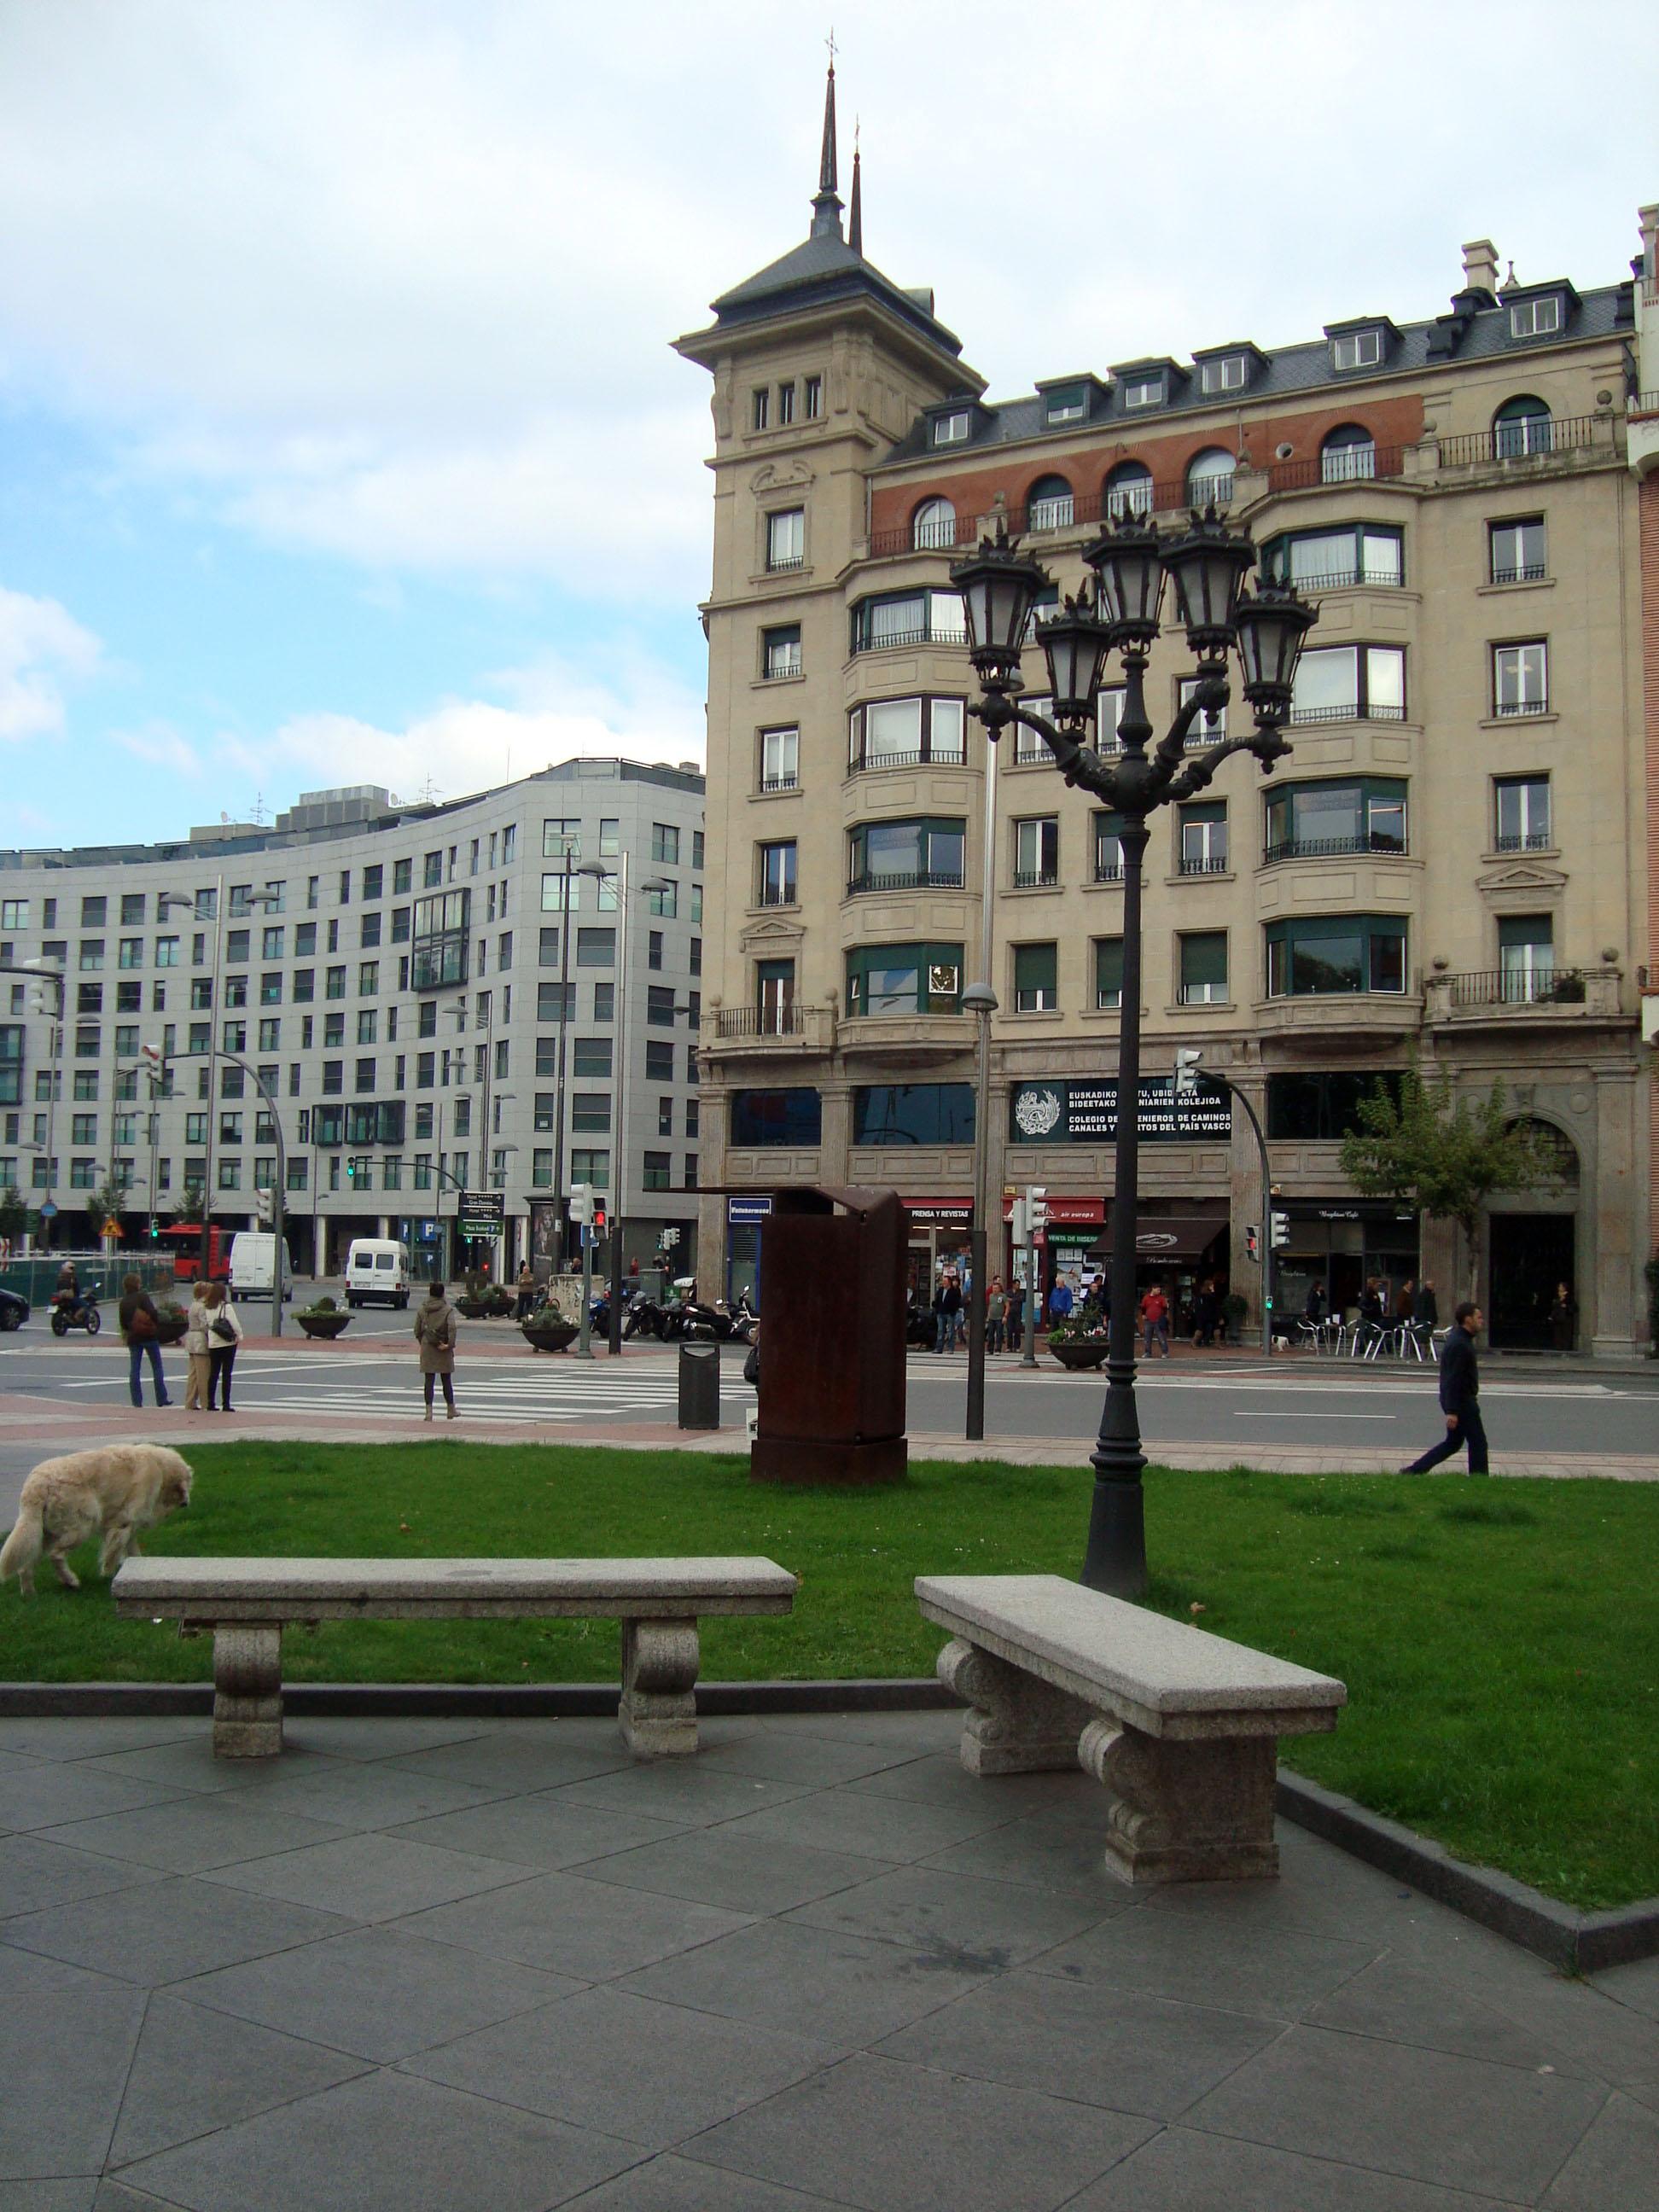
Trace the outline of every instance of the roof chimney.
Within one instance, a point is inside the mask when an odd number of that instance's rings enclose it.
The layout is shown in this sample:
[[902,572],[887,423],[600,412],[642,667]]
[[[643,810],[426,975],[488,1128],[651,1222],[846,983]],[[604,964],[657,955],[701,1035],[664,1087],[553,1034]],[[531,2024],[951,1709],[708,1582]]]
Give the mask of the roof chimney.
[[1463,289],[1480,289],[1495,296],[1498,289],[1498,271],[1497,249],[1490,240],[1481,239],[1462,245]]

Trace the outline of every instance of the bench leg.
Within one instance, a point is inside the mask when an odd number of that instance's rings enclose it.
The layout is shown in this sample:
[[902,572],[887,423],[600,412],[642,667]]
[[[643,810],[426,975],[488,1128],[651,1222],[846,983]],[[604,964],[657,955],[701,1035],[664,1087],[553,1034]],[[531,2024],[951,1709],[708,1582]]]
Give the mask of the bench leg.
[[216,1626],[214,1638],[215,1698],[213,1745],[216,1757],[259,1758],[278,1755],[283,1747],[281,1662],[282,1626],[237,1624]]
[[624,1744],[635,1757],[685,1756],[696,1753],[698,1742],[695,1688],[700,1662],[699,1632],[696,1620],[626,1620],[623,1623],[623,1686],[618,1719]]
[[1273,1825],[1277,1746],[1273,1736],[1233,1736],[1200,1741],[1154,1738],[1113,1719],[1097,1717],[1083,1730],[1078,1759],[1110,1793],[1105,1862],[1110,1870],[1134,1884],[1251,1878],[1276,1875],[1279,1865]]
[[935,1669],[941,1681],[971,1707],[961,1741],[961,1760],[968,1771],[981,1776],[1069,1768],[1077,1762],[1080,1732],[1094,1716],[1081,1702],[963,1639],[952,1639],[939,1654]]

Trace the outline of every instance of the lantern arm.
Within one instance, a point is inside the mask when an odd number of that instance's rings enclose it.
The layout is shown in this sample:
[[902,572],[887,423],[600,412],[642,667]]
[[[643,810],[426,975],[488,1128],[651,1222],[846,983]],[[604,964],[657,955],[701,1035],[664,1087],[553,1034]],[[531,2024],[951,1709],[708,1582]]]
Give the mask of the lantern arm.
[[1181,707],[1153,755],[1163,778],[1173,777],[1182,764],[1190,732],[1200,716],[1224,709],[1231,698],[1230,686],[1223,676],[1206,676],[1196,684],[1191,696]]
[[1012,719],[1042,737],[1069,785],[1075,786],[1082,781],[1088,788],[1101,787],[1090,780],[1088,770],[1097,766],[1095,755],[1044,717],[1016,707]]
[[1223,763],[1234,755],[1247,751],[1254,754],[1265,771],[1293,750],[1273,726],[1261,724],[1251,736],[1222,739],[1188,763],[1180,774],[1172,777],[1167,787],[1167,797],[1173,801],[1184,800],[1207,787]]

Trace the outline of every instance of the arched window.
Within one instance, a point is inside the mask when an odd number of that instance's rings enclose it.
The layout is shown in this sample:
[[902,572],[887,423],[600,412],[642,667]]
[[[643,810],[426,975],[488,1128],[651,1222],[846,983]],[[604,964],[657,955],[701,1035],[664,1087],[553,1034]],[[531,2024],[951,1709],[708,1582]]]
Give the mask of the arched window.
[[1552,1179],[1559,1188],[1577,1188],[1580,1179],[1578,1152],[1571,1138],[1557,1125],[1531,1115],[1510,1122],[1510,1127],[1530,1136],[1544,1160],[1547,1162]]
[[1036,480],[1028,494],[1028,529],[1034,533],[1069,528],[1073,520],[1073,494],[1068,481],[1058,475],[1046,475]]
[[1210,505],[1224,506],[1232,497],[1236,457],[1224,448],[1214,447],[1203,450],[1188,465],[1186,477],[1186,494],[1188,505],[1200,509]]
[[1105,514],[1114,521],[1127,515],[1146,516],[1153,510],[1153,481],[1151,470],[1140,462],[1125,461],[1112,471],[1106,482]]
[[912,543],[915,549],[948,548],[955,545],[957,517],[954,507],[950,501],[942,497],[933,497],[925,501],[918,507],[913,518]]
[[1493,418],[1493,451],[1496,458],[1510,458],[1548,453],[1553,447],[1553,421],[1547,404],[1533,395],[1520,395],[1503,404]]
[[1327,435],[1321,447],[1322,480],[1328,484],[1375,477],[1376,450],[1371,433],[1363,424],[1349,423],[1340,426]]

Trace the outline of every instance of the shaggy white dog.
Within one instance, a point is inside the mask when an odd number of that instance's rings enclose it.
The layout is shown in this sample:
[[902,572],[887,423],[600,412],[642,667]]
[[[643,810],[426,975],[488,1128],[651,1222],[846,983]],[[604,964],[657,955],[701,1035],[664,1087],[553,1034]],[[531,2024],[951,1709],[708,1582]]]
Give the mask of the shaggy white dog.
[[185,1461],[172,1449],[132,1443],[90,1449],[47,1459],[29,1474],[21,1491],[17,1520],[0,1553],[0,1582],[15,1573],[22,1595],[33,1595],[33,1571],[44,1551],[66,1588],[80,1586],[65,1554],[101,1529],[100,1572],[111,1577],[128,1554],[138,1553],[137,1533],[189,1504],[194,1474]]

